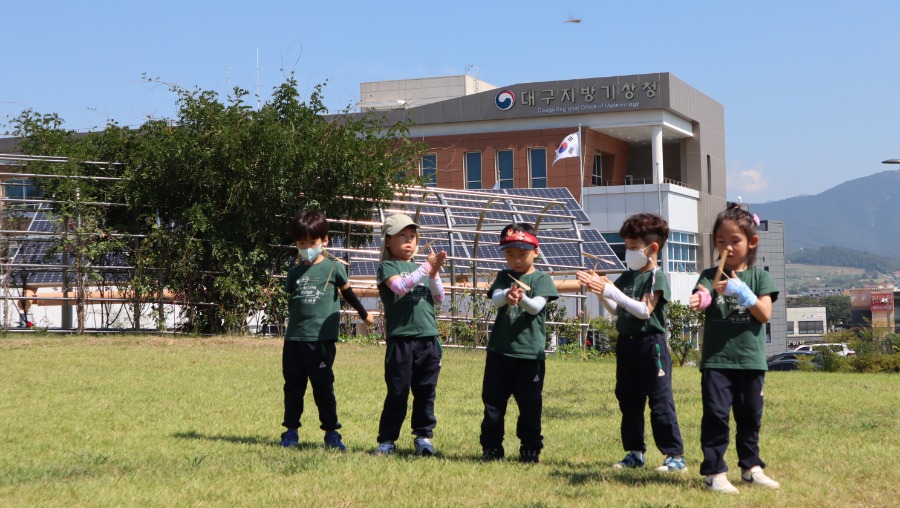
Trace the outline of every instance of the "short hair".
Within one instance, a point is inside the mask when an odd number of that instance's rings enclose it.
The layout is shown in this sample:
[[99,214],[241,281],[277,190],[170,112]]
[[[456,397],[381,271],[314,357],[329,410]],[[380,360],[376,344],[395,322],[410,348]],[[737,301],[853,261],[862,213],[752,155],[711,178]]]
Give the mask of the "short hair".
[[[741,207],[740,203],[728,202],[726,209],[718,214],[715,221],[712,234],[714,243],[717,232],[722,224],[726,221],[732,221],[739,227],[746,237],[748,241],[757,235],[757,227],[758,217]],[[749,248],[746,260],[747,266],[754,266],[756,255],[756,248]]]
[[309,238],[324,240],[328,234],[329,230],[329,224],[324,214],[317,211],[301,211],[296,214],[292,220],[290,229],[292,237],[294,241],[303,241]]
[[631,216],[625,220],[620,229],[619,234],[623,239],[630,238],[643,240],[646,244],[657,243],[660,249],[665,245],[669,235],[669,228],[666,220],[662,217],[656,214],[646,213],[640,213]]
[[523,232],[531,235],[535,235],[535,229],[531,224],[527,223],[513,223],[506,226],[501,232],[500,237],[501,239],[505,238],[510,231],[517,232]]

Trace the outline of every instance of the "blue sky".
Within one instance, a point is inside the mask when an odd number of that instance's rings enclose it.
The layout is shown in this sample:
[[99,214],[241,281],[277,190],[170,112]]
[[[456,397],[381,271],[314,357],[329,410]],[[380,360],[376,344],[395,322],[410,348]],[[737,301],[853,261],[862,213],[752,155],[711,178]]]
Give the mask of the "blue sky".
[[[179,85],[226,92],[228,85],[257,90],[257,50],[259,57],[259,87],[263,99],[294,70],[306,95],[315,84],[328,80],[325,103],[335,111],[358,101],[359,82],[463,74],[467,65],[476,65],[481,80],[500,86],[524,82],[669,71],[725,106],[728,198],[759,202],[821,192],[847,180],[894,168],[879,162],[900,156],[900,1],[814,2],[776,1],[734,2],[717,1],[569,2],[561,8],[548,1],[364,2],[225,2],[160,0],[156,2],[16,2],[3,8],[3,54],[0,75],[0,123],[28,108],[61,115],[70,129],[102,128],[108,118],[125,125],[139,125],[148,117],[170,117],[175,111],[175,98],[164,86],[142,82],[142,73]],[[577,24],[562,22],[572,16],[583,20]]]

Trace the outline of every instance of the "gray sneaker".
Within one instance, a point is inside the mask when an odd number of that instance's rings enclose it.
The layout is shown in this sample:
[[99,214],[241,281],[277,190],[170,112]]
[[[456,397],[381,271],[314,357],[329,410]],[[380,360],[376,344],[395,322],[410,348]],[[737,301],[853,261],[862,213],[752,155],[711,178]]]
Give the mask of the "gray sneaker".
[[433,456],[435,453],[435,449],[432,442],[430,438],[424,437],[419,436],[414,439],[415,455],[420,457],[425,456]]
[[396,447],[393,441],[386,441],[379,444],[378,448],[372,452],[372,456],[387,456],[392,455],[396,451]]

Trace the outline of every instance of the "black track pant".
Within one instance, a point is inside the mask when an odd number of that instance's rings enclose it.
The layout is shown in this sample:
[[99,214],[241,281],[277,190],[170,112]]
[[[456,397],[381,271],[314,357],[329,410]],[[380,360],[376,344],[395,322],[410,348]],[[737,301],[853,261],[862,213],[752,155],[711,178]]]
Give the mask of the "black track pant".
[[504,420],[510,395],[514,398],[519,409],[516,434],[523,447],[538,450],[543,448],[543,437],[541,433],[542,395],[545,373],[545,360],[537,360],[513,358],[496,352],[487,352],[482,394],[484,406],[484,416],[481,427],[480,443],[484,449],[501,448],[504,437]]
[[655,443],[660,452],[667,455],[683,455],[684,449],[673,398],[671,359],[664,336],[661,332],[641,335],[619,335],[616,345],[616,355],[617,359],[615,392],[622,415],[621,426],[621,437],[624,451],[646,451],[644,411],[649,401],[651,427]]
[[729,441],[729,413],[733,410],[736,427],[736,447],[739,468],[746,470],[758,465],[764,468],[766,464],[759,458],[759,434],[763,409],[763,390],[765,371],[759,370],[717,369],[703,369],[701,380],[703,414],[701,424],[701,445],[704,457],[699,473],[706,476],[728,471],[724,458]]
[[412,390],[413,398],[411,422],[413,435],[431,438],[437,422],[434,411],[436,388],[441,367],[442,348],[438,337],[401,337],[388,339],[385,360],[385,378],[387,393],[379,425],[378,442],[396,441],[399,437],[407,412],[409,394]]
[[282,366],[284,381],[284,427],[291,429],[300,427],[300,421],[304,408],[304,399],[308,379],[312,386],[314,399],[319,412],[320,428],[327,431],[341,428],[336,412],[336,402],[333,385],[334,381],[333,366],[336,354],[336,342],[306,342],[285,340],[283,349]]

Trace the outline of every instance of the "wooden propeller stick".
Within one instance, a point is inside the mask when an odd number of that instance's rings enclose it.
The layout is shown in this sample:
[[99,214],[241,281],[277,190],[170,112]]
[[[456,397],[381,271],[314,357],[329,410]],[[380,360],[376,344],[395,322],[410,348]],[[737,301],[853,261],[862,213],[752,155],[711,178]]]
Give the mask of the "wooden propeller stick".
[[[507,274],[512,281],[518,285],[518,286],[527,291],[530,291],[532,288],[528,285],[518,280],[510,274],[507,271]],[[509,305],[508,307],[507,305],[506,313],[508,313],[510,309]]]
[[725,275],[724,270],[728,255],[731,251],[730,246],[720,253],[720,260],[716,274],[714,283],[718,283],[722,278]]

